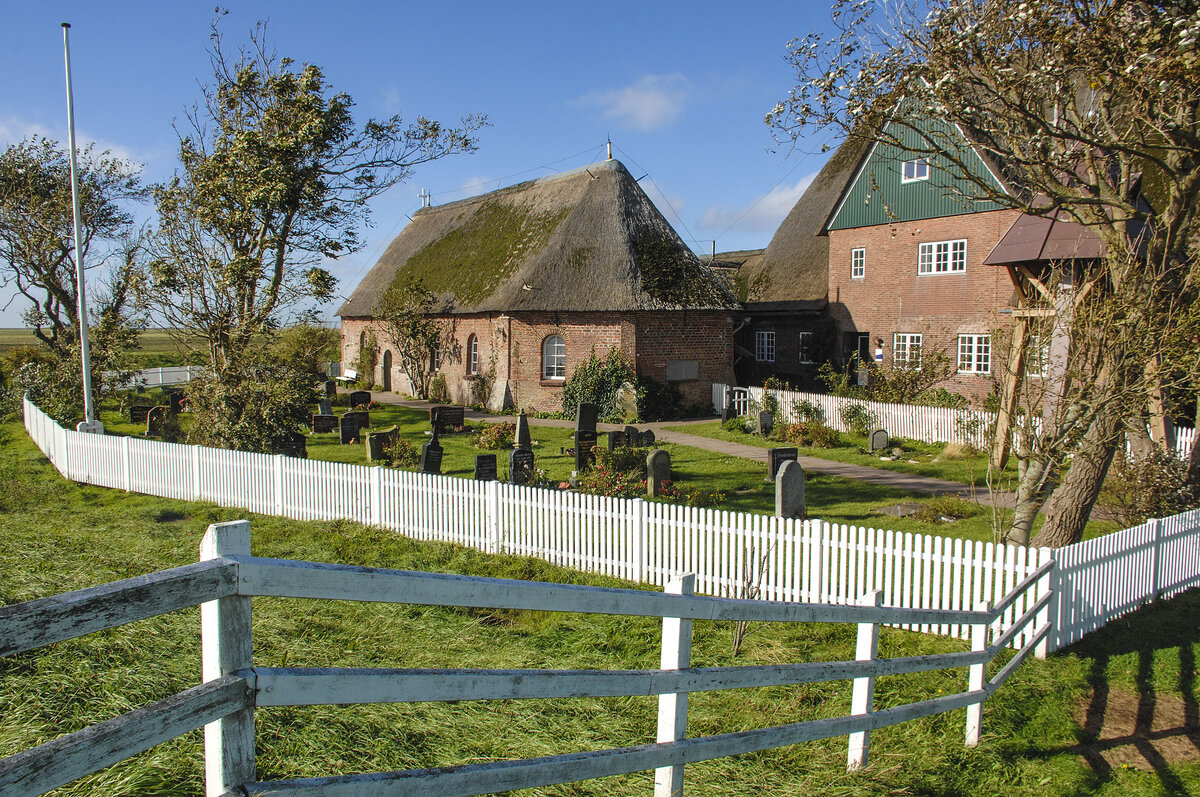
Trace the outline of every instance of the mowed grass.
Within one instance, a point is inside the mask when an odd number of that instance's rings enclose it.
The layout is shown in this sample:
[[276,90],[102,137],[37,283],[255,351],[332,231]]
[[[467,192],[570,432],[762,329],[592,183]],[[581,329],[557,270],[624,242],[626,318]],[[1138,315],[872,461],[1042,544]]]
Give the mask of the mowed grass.
[[[1102,756],[1121,746],[1086,745],[1090,729],[1121,694],[1195,707],[1199,599],[1192,594],[1112,626],[1077,649],[1024,665],[985,708],[983,743],[973,751],[962,747],[963,710],[874,732],[869,769],[845,772],[845,737],[688,766],[689,795],[1108,795],[1124,797],[1195,793],[1200,787],[1200,764],[1138,754],[1146,745],[1125,743],[1135,765],[1107,764]],[[659,658],[660,624],[650,619],[255,598],[253,655],[260,666],[655,668]],[[653,742],[656,699],[630,698],[265,709],[256,714],[259,778],[286,778],[469,763]],[[240,510],[133,495],[63,481],[14,422],[0,427],[0,599],[10,604],[194,561],[206,524],[248,515]],[[0,757],[170,695],[199,682],[199,611],[194,608],[0,660]],[[619,586],[620,582],[556,568],[535,560],[485,555],[456,546],[422,543],[350,523],[303,523],[250,515],[255,555],[488,576]],[[688,735],[707,735],[845,714],[850,702],[849,682],[692,695]],[[854,628],[835,625],[758,626],[737,658],[730,656],[728,627],[699,621],[695,626],[694,667],[853,658]],[[202,794],[202,735],[197,730],[60,790],[69,795]],[[879,679],[875,705],[887,707],[963,689],[966,673],[959,671]],[[527,791],[531,795],[643,795],[652,791],[652,772]],[[880,647],[883,656],[919,655],[965,649],[961,642],[884,628]]]

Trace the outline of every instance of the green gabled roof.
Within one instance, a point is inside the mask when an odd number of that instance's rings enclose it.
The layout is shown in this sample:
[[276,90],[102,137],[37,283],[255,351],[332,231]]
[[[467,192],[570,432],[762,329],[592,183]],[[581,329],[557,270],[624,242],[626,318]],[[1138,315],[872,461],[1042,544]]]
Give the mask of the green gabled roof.
[[735,307],[735,300],[724,281],[699,261],[619,162],[611,159],[571,172],[527,182],[465,200],[419,210],[336,314],[342,317],[369,317],[386,289],[397,281],[418,280],[453,312],[568,311],[613,311]]
[[[935,153],[930,155],[931,141],[937,142],[940,149],[953,148],[955,159],[967,164],[973,177],[993,184],[1001,190],[1006,190],[993,170],[955,126],[915,113],[909,118],[917,120],[902,126],[890,122],[880,140],[867,153],[853,179],[845,189],[829,220],[827,229],[836,230],[965,214],[1001,209],[1001,205],[980,198],[979,188],[967,179],[953,176],[945,167],[945,157]],[[904,183],[902,179],[904,161],[925,157],[930,162],[929,179]]]

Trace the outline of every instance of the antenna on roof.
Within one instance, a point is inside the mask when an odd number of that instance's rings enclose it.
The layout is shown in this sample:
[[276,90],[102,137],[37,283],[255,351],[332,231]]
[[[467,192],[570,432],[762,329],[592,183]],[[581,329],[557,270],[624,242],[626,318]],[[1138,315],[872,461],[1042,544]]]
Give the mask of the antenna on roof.
[[612,149],[612,144],[610,136],[607,140],[607,160],[613,160]]
[[431,206],[431,194],[423,187],[421,191],[418,195],[421,200],[422,208],[427,208]]

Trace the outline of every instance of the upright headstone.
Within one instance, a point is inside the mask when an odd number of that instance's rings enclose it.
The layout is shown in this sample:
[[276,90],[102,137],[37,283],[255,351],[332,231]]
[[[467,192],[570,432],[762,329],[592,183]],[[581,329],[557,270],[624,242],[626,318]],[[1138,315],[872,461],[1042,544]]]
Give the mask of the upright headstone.
[[357,420],[360,428],[366,428],[370,426],[370,415],[369,411],[364,410],[360,411],[350,411],[344,412],[342,417],[349,415],[355,417]]
[[177,389],[167,391],[168,406],[171,413],[177,415],[183,411],[185,400],[185,392],[181,389]]
[[575,470],[581,473],[589,469],[594,461],[598,435],[595,430],[577,430],[575,436]]
[[353,413],[349,412],[343,414],[339,420],[339,439],[341,444],[350,444],[358,441],[360,437],[360,422],[359,413]]
[[423,445],[421,451],[420,464],[420,468],[423,473],[436,474],[440,474],[441,465],[443,456],[443,448],[439,443],[436,431],[431,440]]
[[638,444],[642,447],[648,447],[656,444],[656,435],[652,429],[647,429],[640,433],[638,440]]
[[582,430],[595,432],[597,428],[600,406],[594,403],[582,402],[577,406],[576,430]]
[[349,403],[351,408],[361,405],[369,405],[371,401],[371,394],[369,391],[357,390],[359,391],[354,391],[349,394]]
[[775,478],[775,516],[785,518],[806,518],[805,475],[802,467],[796,460],[791,460],[781,463]]
[[610,431],[608,434],[608,450],[611,452],[621,447],[626,445],[626,433],[622,431]]
[[886,450],[889,446],[889,439],[887,431],[881,428],[871,432],[868,442],[868,452],[875,453]]
[[796,461],[798,458],[798,448],[773,448],[768,450],[768,480],[774,480],[780,467],[787,461]]
[[166,406],[155,406],[148,411],[146,418],[146,435],[160,435],[162,431],[168,409]]
[[517,448],[509,452],[509,471],[511,483],[521,485],[528,484],[533,480],[534,466],[534,454],[530,449]]
[[758,414],[758,434],[766,436],[770,435],[773,429],[774,419],[773,412],[763,411]]
[[661,493],[663,482],[671,481],[671,460],[670,455],[666,450],[656,449],[647,455],[647,497],[658,497]]
[[332,414],[332,403],[330,398],[324,397],[319,400],[319,413],[323,415],[328,415]]
[[369,431],[363,434],[368,461],[375,461],[384,459],[386,449],[394,445],[399,435],[398,427],[394,425],[384,429]]
[[311,416],[310,427],[313,433],[328,433],[337,431],[338,427],[338,417],[332,414],[314,414]]
[[640,445],[640,438],[638,429],[634,426],[628,424],[624,429],[624,434],[625,444],[631,447],[636,447]]
[[478,481],[493,481],[497,479],[497,456],[494,454],[482,454],[475,457],[474,479]]
[[327,398],[331,398],[337,395],[337,381],[332,379],[324,381],[324,393]]
[[131,424],[142,424],[146,423],[148,414],[154,407],[147,405],[132,405],[129,409]]
[[517,420],[515,439],[515,447],[529,450],[532,446],[532,442],[528,419],[527,415],[522,411]]

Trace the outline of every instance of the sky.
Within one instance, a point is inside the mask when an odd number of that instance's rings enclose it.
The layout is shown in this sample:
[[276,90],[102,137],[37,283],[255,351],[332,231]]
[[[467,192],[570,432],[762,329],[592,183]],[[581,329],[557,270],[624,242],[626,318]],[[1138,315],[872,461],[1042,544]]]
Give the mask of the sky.
[[[280,55],[321,66],[331,87],[354,97],[356,121],[401,114],[407,120],[420,115],[450,124],[471,113],[486,113],[492,125],[481,132],[478,151],[420,166],[412,178],[375,200],[363,250],[326,265],[339,280],[338,293],[346,297],[421,203],[419,192],[427,189],[436,205],[603,160],[609,138],[614,151],[686,242],[700,252],[762,248],[828,156],[821,138],[779,146],[762,119],[795,82],[785,58],[789,39],[831,28],[829,8],[819,2],[766,2],[737,5],[726,2],[457,2],[452,3],[345,2],[246,2],[236,4],[219,23],[228,47],[244,43],[256,20],[267,20],[270,40]],[[175,124],[200,97],[200,87],[211,75],[206,49],[214,4],[184,1],[99,3],[93,1],[8,4],[0,37],[0,147],[40,134],[64,142],[68,138],[61,22],[69,22],[77,136],[81,146],[88,141],[141,165],[146,182],[167,180],[178,167]],[[22,299],[0,289],[0,327],[21,326]],[[341,302],[337,299],[322,308],[328,317]],[[149,207],[134,210],[148,220]]]

